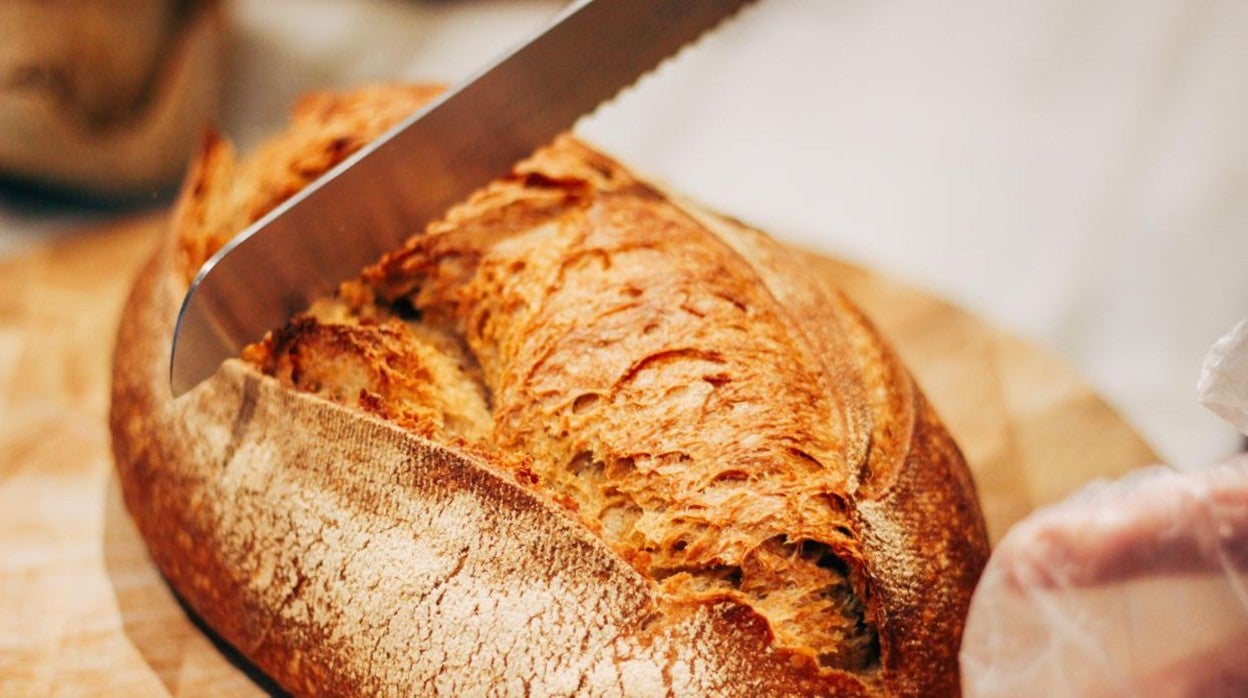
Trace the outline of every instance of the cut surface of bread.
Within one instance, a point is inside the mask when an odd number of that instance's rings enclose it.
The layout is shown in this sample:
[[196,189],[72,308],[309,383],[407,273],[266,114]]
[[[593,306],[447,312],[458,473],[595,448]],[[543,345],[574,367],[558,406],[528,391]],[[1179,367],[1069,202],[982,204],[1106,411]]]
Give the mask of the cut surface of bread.
[[[235,370],[264,376],[276,389],[343,406],[343,420],[379,420],[512,486],[564,522],[561,537],[538,544],[560,547],[590,540],[637,577],[604,571],[588,582],[606,594],[639,593],[647,599],[640,626],[617,637],[648,649],[615,658],[617,676],[630,661],[658,663],[658,694],[682,685],[739,694],[945,695],[958,693],[956,653],[970,594],[987,554],[986,536],[969,473],[960,454],[891,350],[844,296],[822,287],[793,255],[760,233],[670,197],[591,148],[565,136],[480,192],[246,352]],[[241,229],[437,92],[434,88],[376,88],[347,95],[311,97],[298,108],[293,129],[241,164],[219,139],[210,139],[183,192],[165,273],[172,288],[183,288],[201,262]],[[268,666],[258,651],[260,665],[297,691],[333,683],[307,684],[304,669]],[[567,632],[591,637],[614,621],[590,617],[566,620]],[[446,653],[435,637],[410,647],[417,668]],[[476,661],[493,684],[533,670]],[[731,651],[693,641],[714,626]],[[587,669],[574,693],[602,693]],[[573,593],[551,602],[572,608],[593,601]],[[736,676],[734,688],[687,678]],[[503,632],[515,617],[479,618]],[[352,659],[383,677],[391,674],[356,656]],[[454,540],[456,531],[411,532]],[[141,530],[150,512],[134,501]],[[317,666],[341,679],[343,667]],[[368,605],[402,604],[383,596]]]

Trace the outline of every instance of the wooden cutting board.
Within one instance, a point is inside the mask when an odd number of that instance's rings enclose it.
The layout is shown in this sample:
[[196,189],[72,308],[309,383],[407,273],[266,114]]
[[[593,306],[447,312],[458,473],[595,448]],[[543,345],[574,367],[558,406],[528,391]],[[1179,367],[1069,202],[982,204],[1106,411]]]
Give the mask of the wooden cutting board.
[[[123,507],[112,467],[106,426],[108,371],[118,313],[129,283],[161,233],[163,218],[152,216],[78,234],[0,265],[0,551],[0,695],[246,695],[266,692],[264,677],[252,677],[185,614],[155,569]],[[993,539],[1039,504],[1051,502],[1097,476],[1112,476],[1155,460],[1146,443],[1068,367],[1047,354],[931,296],[868,270],[811,254],[815,267],[858,302],[894,343],[964,451],[974,471]]]

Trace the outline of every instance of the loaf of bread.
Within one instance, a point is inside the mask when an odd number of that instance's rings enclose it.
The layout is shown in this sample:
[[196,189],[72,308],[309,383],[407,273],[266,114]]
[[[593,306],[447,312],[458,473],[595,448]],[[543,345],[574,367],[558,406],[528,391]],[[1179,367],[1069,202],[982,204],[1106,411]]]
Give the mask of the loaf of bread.
[[198,266],[234,234],[434,94],[434,88],[385,87],[305,99],[288,131],[240,163],[221,140],[211,137],[184,187],[169,234],[137,282],[123,315],[115,360],[111,428],[126,503],[161,570],[196,614],[284,688],[299,694],[494,695],[957,695],[957,655],[965,612],[989,548],[971,477],[957,448],[895,356],[865,318],[841,294],[823,287],[793,254],[760,233],[672,197],[569,136],[559,139],[246,351],[185,397],[171,400],[167,382],[170,338],[178,304]]

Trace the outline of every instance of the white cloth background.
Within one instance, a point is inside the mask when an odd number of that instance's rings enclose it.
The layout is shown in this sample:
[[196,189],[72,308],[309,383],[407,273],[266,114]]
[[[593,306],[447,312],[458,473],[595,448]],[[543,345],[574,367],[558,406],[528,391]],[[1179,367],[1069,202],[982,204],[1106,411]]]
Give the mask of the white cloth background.
[[[917,283],[1067,358],[1171,460],[1183,466],[1207,462],[1236,449],[1235,432],[1197,405],[1195,386],[1203,354],[1215,339],[1248,314],[1248,3],[1238,0],[1044,0],[933,2],[810,0],[766,0],[581,124],[578,131],[644,173],[790,241],[837,254]],[[237,31],[222,129],[246,147],[279,126],[296,95],[310,88],[393,80],[458,80],[535,28],[563,3],[533,0],[406,2],[375,0],[235,0]],[[0,253],[58,225],[34,214],[0,210]]]

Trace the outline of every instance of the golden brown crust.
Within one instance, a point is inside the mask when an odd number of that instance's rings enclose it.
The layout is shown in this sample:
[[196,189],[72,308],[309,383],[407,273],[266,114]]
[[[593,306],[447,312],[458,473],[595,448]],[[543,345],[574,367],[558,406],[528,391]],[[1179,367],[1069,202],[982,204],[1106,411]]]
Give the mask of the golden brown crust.
[[[315,136],[322,120],[248,166],[283,173],[248,197],[222,174],[221,145],[212,145],[184,191],[173,233],[141,278],[125,311],[116,357],[111,427],[127,504],[165,575],[209,624],[288,689],[311,693],[514,693],[952,695],[958,691],[956,657],[963,616],[988,547],[972,484],[961,456],[891,351],[848,301],[823,289],[788,252],[758,233],[659,195],[604,158],[570,141],[451,215],[441,232],[393,256],[371,276],[372,290],[393,297],[413,297],[419,310],[458,326],[481,366],[439,364],[438,338],[412,338],[385,317],[354,325],[306,320],[283,348],[272,345],[252,358],[293,386],[291,344],[313,357],[364,358],[353,395],[324,390],[328,373],[315,381],[322,397],[367,408],[382,420],[289,388],[236,360],[178,402],[168,399],[167,358],[173,315],[191,265],[247,218],[293,192],[290,161],[329,163],[334,140]],[[549,486],[557,471],[541,464],[546,454],[579,454],[587,444],[550,444],[523,427],[542,406],[530,384],[507,375],[534,367],[515,356],[577,349],[540,335],[557,324],[559,303],[592,302],[592,296],[537,295],[533,323],[491,327],[478,314],[524,292],[544,253],[565,254],[563,246],[530,246],[499,255],[500,244],[572,210],[634,230],[678,260],[663,273],[689,276],[663,287],[686,292],[661,303],[707,321],[672,325],[664,340],[714,351],[714,391],[734,383],[731,402],[749,405],[770,398],[784,418],[773,431],[748,420],[736,435],[776,446],[723,468],[748,475],[728,485],[777,493],[799,466],[811,471],[792,481],[834,504],[819,516],[784,513],[758,520],[722,521],[700,549],[692,539],[681,549],[626,545],[561,506],[568,498],[582,511],[589,500]],[[787,623],[752,588],[774,591],[802,574],[805,559],[814,573],[834,567],[847,579],[878,642],[878,666],[863,666],[864,658],[821,664],[801,623]],[[422,370],[445,383],[482,377],[495,414],[424,393],[401,376]],[[676,574],[656,585],[656,569],[674,560],[693,570],[727,562],[743,568],[735,584],[682,589]],[[628,438],[683,438],[676,432],[648,437],[610,408],[647,398],[603,391],[594,414]],[[537,489],[488,447],[500,438],[532,459],[544,482]],[[705,328],[745,306],[757,333],[723,343]],[[785,362],[777,385],[743,358],[767,339]],[[475,276],[483,264],[510,264],[520,257],[534,266],[513,281]],[[691,463],[710,462],[695,439],[679,443]],[[449,249],[480,253],[472,265],[447,265]],[[636,377],[637,349],[625,349],[623,371]],[[519,416],[520,429],[498,430],[499,416]],[[354,98],[357,105],[390,99],[385,91]],[[705,305],[697,287],[724,301],[722,309]],[[563,390],[576,383],[565,373],[549,372]],[[785,390],[798,376],[810,396]],[[409,367],[390,374],[379,367],[393,360]],[[381,420],[412,426],[442,445]],[[732,424],[711,419],[700,427],[727,430]],[[609,457],[639,457],[617,445]],[[641,358],[663,353],[659,345],[642,350]],[[598,434],[590,450],[612,445]]]
[[[843,364],[836,366],[838,386],[850,423],[860,419],[865,438],[849,440],[863,447],[852,505],[860,534],[861,555],[852,561],[869,580],[868,617],[879,632],[883,688],[889,695],[955,695],[960,691],[956,658],[969,599],[988,556],[987,535],[971,475],[957,446],[898,359],[869,321],[842,294],[826,291],[795,255],[756,231],[724,222],[716,232],[753,264],[782,305],[791,312],[813,346],[844,351],[841,359],[849,358],[860,383],[854,387]],[[716,218],[702,213],[700,219],[715,227]],[[831,336],[838,328],[844,336]]]

